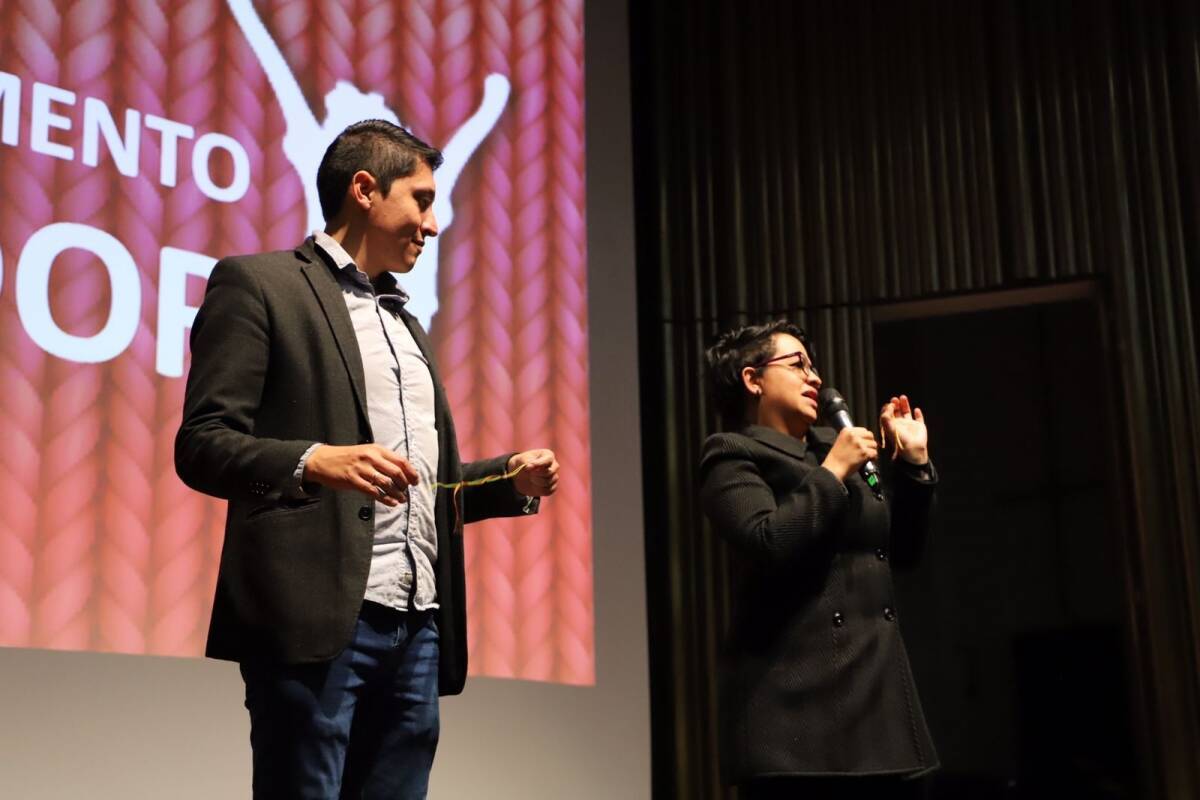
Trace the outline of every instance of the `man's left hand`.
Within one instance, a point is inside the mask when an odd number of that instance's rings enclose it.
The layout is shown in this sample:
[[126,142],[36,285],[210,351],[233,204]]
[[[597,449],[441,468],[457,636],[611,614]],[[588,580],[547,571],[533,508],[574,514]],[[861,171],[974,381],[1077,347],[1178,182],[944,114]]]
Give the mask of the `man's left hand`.
[[511,479],[517,493],[531,497],[539,497],[551,495],[556,491],[558,483],[559,464],[553,451],[548,449],[536,449],[518,453],[510,458],[507,465],[507,471],[512,472],[523,466],[520,472]]

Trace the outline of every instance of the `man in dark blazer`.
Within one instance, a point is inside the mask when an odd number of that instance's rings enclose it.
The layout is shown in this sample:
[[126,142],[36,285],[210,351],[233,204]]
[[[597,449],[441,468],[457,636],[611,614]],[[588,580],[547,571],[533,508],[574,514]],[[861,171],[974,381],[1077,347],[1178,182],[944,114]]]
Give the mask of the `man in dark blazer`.
[[459,461],[454,425],[426,333],[403,305],[407,298],[390,273],[411,270],[427,238],[438,233],[432,209],[440,152],[390,122],[370,121],[349,126],[328,148],[318,173],[318,189],[328,225],[293,250],[224,259],[215,266],[191,333],[192,362],[176,449],[176,469],[187,486],[230,501],[206,655],[240,662],[250,714],[255,797],[424,797],[438,734],[437,696],[461,692],[467,671],[462,524],[490,517],[535,513],[539,500],[556,489],[558,466],[551,450],[532,450],[464,464]]

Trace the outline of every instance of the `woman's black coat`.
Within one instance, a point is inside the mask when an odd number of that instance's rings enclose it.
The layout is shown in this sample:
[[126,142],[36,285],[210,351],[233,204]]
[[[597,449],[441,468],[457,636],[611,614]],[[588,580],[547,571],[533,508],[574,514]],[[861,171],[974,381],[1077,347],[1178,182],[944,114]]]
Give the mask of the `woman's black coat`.
[[733,617],[722,665],[723,764],[730,783],[770,775],[919,773],[937,766],[937,757],[924,719],[899,628],[891,569],[916,563],[924,544],[936,475],[931,464],[918,468],[899,461],[889,480],[890,499],[878,500],[858,474],[843,483],[820,465],[836,437],[831,428],[812,428],[806,442],[762,426],[748,426],[740,432],[715,434],[705,441],[701,465],[702,502],[717,532],[733,546],[736,566]]

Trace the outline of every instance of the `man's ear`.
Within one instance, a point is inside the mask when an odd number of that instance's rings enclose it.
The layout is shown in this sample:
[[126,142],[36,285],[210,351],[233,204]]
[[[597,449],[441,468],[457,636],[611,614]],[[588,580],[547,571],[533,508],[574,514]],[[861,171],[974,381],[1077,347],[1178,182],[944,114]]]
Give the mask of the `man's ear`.
[[372,174],[364,170],[358,170],[351,178],[349,189],[349,198],[353,203],[364,211],[368,210],[378,195],[378,183]]

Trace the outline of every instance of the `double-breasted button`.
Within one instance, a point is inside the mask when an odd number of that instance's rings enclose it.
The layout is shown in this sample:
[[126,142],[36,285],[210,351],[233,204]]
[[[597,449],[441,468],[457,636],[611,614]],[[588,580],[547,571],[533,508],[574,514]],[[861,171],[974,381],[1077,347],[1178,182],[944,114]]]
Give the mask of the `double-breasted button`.
[[358,512],[358,516],[361,520],[366,521],[371,519],[372,515],[372,507],[364,505],[360,508]]
[[896,617],[896,611],[892,607],[888,606],[883,609],[883,616],[885,620],[890,621],[894,621]]
[[888,556],[887,551],[883,548],[877,548],[875,551],[875,555],[878,560],[882,561],[886,561]]
[[832,618],[832,622],[835,627],[842,627],[845,623],[844,615],[839,611],[833,613]]

